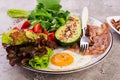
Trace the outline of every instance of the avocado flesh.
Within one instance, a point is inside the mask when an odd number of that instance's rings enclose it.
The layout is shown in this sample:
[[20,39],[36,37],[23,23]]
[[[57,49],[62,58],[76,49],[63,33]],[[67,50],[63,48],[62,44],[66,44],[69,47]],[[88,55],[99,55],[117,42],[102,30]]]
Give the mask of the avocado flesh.
[[67,46],[71,45],[75,43],[80,39],[81,33],[81,22],[79,18],[75,16],[71,16],[66,24],[58,29],[57,30],[55,33],[55,37],[58,43],[63,46]]

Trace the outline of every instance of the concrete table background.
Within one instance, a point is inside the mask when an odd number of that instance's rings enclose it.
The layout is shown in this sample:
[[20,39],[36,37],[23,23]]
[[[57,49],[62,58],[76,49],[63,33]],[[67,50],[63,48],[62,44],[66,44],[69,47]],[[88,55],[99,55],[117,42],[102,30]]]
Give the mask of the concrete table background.
[[[0,47],[0,80],[120,80],[120,42],[120,35],[119,35],[113,31],[112,30],[113,36],[113,44],[112,48],[109,53],[99,64],[95,65],[95,66],[83,71],[69,74],[59,75],[55,75],[43,74],[30,71],[26,70],[22,68],[16,67],[11,67],[6,59],[6,54],[4,49],[2,48],[4,47]],[[61,0],[61,4],[62,4],[64,10],[68,10],[72,12],[76,12],[81,14],[82,9],[84,6],[88,6],[90,16],[91,16],[103,22],[105,22],[105,20],[107,16],[120,15],[120,0]],[[36,3],[35,0],[0,0],[0,34],[1,34],[5,31],[7,31],[8,27],[11,27],[13,22],[13,20],[6,15],[6,13],[7,9],[12,8],[23,9],[27,10],[31,10],[35,7]]]

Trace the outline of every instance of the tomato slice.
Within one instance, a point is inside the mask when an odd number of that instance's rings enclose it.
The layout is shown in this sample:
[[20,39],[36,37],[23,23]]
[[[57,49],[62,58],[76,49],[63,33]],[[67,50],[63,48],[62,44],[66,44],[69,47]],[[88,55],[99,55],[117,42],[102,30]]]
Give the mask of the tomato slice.
[[27,19],[26,21],[24,21],[21,27],[22,31],[24,29],[26,29],[30,27],[30,23]]
[[41,33],[42,32],[42,28],[41,24],[37,24],[33,27],[33,31],[36,33]]

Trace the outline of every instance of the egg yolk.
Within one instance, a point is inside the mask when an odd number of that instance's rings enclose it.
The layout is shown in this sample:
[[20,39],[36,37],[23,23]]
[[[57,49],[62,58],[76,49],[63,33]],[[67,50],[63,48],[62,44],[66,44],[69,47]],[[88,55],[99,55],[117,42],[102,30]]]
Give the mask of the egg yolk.
[[58,53],[54,55],[51,59],[51,63],[57,66],[66,66],[71,64],[72,62],[73,64],[73,58],[70,54],[62,52],[63,53]]

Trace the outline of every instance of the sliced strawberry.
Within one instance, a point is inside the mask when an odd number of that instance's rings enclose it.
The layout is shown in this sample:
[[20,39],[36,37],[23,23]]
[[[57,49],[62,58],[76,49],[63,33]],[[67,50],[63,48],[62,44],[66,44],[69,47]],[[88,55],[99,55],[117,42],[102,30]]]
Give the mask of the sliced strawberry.
[[44,29],[43,32],[44,34],[48,35],[48,33],[46,29]]
[[54,36],[56,34],[54,32],[48,33],[47,30],[45,30],[44,28],[43,33],[47,35],[48,40],[54,40]]
[[24,29],[26,29],[30,27],[30,23],[27,19],[26,21],[24,21],[21,27],[22,31]]
[[55,34],[56,33],[52,32],[48,35],[48,40],[54,40],[54,36]]
[[18,30],[20,29],[16,26],[12,28],[14,29],[12,30]]
[[41,24],[37,24],[33,27],[33,31],[36,33],[41,33],[42,32],[42,28]]

